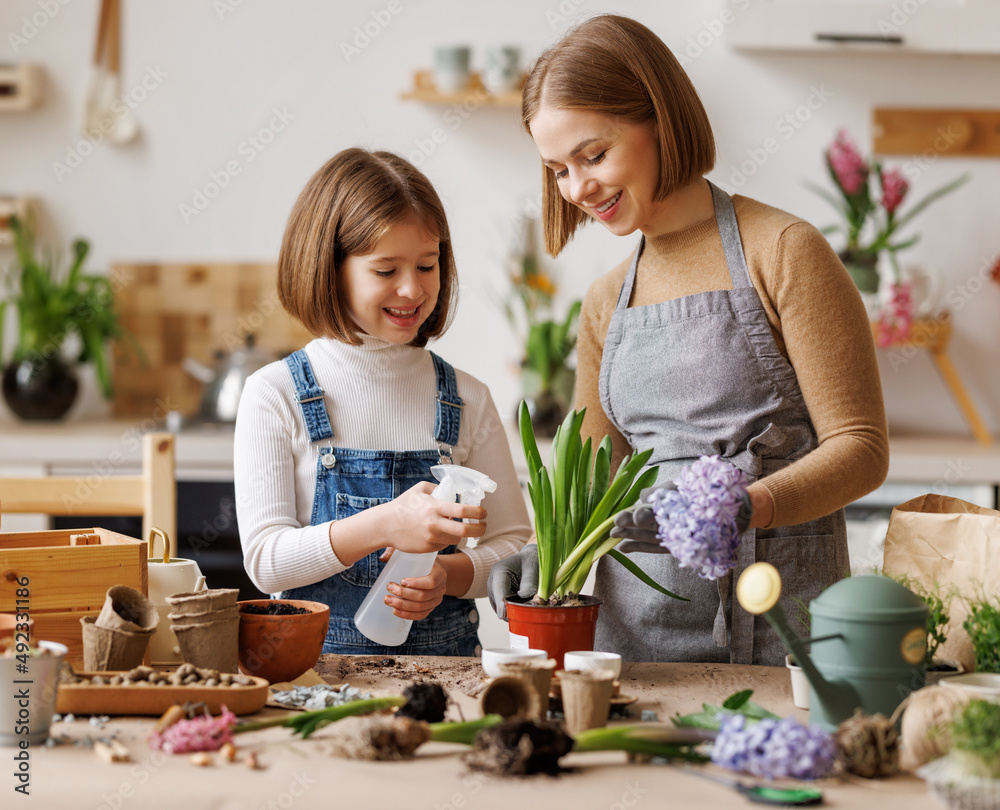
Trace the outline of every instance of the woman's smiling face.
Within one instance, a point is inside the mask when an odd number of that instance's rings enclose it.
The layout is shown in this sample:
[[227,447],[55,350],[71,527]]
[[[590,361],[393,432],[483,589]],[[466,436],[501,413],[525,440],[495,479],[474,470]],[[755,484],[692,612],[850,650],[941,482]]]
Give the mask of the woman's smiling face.
[[624,119],[585,109],[551,107],[543,105],[530,122],[530,132],[544,163],[554,174],[562,197],[605,225],[613,234],[624,236],[637,230],[655,232],[661,204],[653,200],[659,176],[659,154],[652,124],[636,124]]

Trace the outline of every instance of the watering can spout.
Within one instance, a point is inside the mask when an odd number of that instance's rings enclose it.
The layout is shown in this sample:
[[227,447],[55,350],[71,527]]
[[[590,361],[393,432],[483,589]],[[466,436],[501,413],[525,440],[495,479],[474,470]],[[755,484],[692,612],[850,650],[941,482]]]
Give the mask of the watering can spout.
[[819,672],[806,648],[806,640],[802,639],[791,629],[783,609],[778,603],[781,592],[781,578],[776,568],[769,563],[759,562],[748,567],[738,579],[736,591],[737,599],[742,607],[752,614],[764,616],[807,677],[824,715],[829,718],[835,717],[848,718],[862,702],[856,689],[845,681],[827,679]]

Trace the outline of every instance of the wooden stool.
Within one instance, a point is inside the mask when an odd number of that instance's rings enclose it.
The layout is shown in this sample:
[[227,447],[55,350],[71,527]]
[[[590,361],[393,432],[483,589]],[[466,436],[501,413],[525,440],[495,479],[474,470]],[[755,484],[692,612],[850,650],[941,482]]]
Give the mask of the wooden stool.
[[[909,347],[928,350],[938,370],[955,399],[976,440],[985,447],[992,444],[992,438],[979,416],[952,363],[946,352],[952,332],[952,327],[949,314],[946,310],[932,317],[918,319],[913,323],[910,335],[906,340],[894,342],[884,348],[905,348]],[[872,323],[873,335],[876,335],[876,323]]]

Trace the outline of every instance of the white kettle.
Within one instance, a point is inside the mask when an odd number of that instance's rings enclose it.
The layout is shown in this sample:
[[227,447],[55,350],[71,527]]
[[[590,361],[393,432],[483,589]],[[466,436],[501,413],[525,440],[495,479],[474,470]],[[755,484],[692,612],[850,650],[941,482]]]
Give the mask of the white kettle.
[[[168,614],[172,609],[165,598],[180,593],[200,591],[206,587],[205,578],[196,561],[184,558],[172,557],[170,541],[165,532],[155,527],[150,530],[148,570],[148,597],[159,613],[159,623],[150,643],[150,658],[153,666],[171,665],[181,663],[176,637],[170,626]],[[155,537],[162,539],[163,558],[154,557]]]

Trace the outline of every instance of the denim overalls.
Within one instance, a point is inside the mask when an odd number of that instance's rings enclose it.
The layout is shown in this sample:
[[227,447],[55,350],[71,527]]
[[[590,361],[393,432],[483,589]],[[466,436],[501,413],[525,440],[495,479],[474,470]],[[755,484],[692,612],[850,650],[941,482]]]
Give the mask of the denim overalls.
[[[333,432],[324,402],[324,391],[318,387],[304,350],[299,350],[285,359],[296,386],[296,394],[312,444],[318,445],[316,487],[310,525],[346,518],[372,506],[388,502],[421,481],[434,481],[429,468],[438,463],[451,463],[451,448],[458,443],[462,402],[458,394],[454,368],[431,352],[437,380],[437,408],[433,434],[439,449],[423,451],[381,451],[333,447]],[[353,616],[385,565],[379,559],[381,551],[376,550],[347,569],[321,581],[283,591],[283,598],[310,600],[328,604],[331,609],[328,631],[323,648],[323,653],[383,655],[400,654],[471,656],[478,653],[478,616],[474,601],[445,595],[441,604],[425,619],[413,622],[407,642],[397,647],[379,646],[361,634],[354,625]],[[451,554],[458,552],[454,544],[438,553]]]

